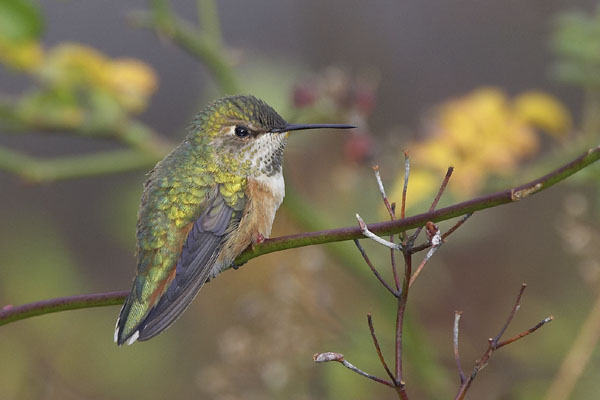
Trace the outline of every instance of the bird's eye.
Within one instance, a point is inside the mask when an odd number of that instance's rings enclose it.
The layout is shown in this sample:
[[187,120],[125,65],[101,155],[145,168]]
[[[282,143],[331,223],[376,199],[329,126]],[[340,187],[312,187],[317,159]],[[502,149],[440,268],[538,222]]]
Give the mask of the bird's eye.
[[238,137],[243,138],[249,136],[250,133],[248,128],[244,126],[236,126],[235,129],[235,135]]

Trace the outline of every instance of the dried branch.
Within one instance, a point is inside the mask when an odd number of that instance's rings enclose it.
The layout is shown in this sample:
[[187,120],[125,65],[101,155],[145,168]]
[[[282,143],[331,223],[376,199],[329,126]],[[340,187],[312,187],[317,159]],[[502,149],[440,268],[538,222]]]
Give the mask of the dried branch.
[[461,316],[463,312],[461,311],[455,311],[454,327],[453,332],[453,344],[454,354],[455,360],[459,374],[460,382],[461,385],[465,383],[466,379],[461,365],[460,358],[458,342],[459,330],[459,324]]
[[[432,212],[436,208],[439,201],[450,179],[453,172],[454,167],[448,167],[447,172],[443,181],[431,205],[430,204],[429,212]],[[410,237],[408,242],[412,245],[418,237],[424,226],[419,226],[415,231]]]
[[313,355],[313,360],[317,363],[321,363],[333,361],[338,362],[345,366],[347,368],[367,378],[390,387],[394,388],[396,387],[394,383],[377,377],[373,375],[367,373],[361,370],[346,360],[345,360],[343,355],[339,353],[329,352],[323,353],[317,353]]
[[409,155],[407,151],[404,152],[405,162],[405,171],[403,189],[402,193],[401,214],[401,219],[405,218],[406,203],[408,183],[410,170],[410,160]]
[[[526,330],[503,342],[498,342],[511,322],[516,312],[520,307],[520,301],[527,284],[522,284],[515,303],[505,323],[495,337],[488,339],[488,346],[482,357],[478,360],[471,374],[467,380],[464,380],[464,374],[461,373],[461,384],[454,400],[463,400],[472,383],[479,373],[487,364],[493,352],[504,346],[522,338],[534,332],[547,323],[553,320],[552,316],[545,318],[534,326]],[[455,318],[455,356],[458,361],[458,323]],[[460,363],[458,365],[460,370]]]
[[[390,204],[386,194],[385,190],[380,174],[378,165],[375,165],[373,168],[380,193],[385,206],[388,211],[391,221],[395,220],[395,203]],[[394,249],[390,249],[391,265],[394,281],[396,287],[396,291],[398,291],[400,287],[400,283],[397,271],[396,260],[395,256]],[[392,233],[390,236],[389,242],[394,243],[394,236]],[[408,183],[407,179],[405,179],[405,185]],[[405,196],[402,197],[405,199]]]
[[359,214],[355,214],[357,219],[363,235],[379,244],[380,244],[393,250],[397,250],[402,251],[403,248],[401,244],[396,244],[392,242],[386,240],[376,235],[370,231],[364,221]]
[[379,171],[379,167],[380,166],[376,165],[372,167],[372,168],[375,174],[378,187],[384,203],[392,220],[394,219],[393,214],[392,208],[385,192],[385,190]]
[[[439,230],[435,224],[428,222],[427,225],[433,225],[435,230],[430,236],[429,245],[432,246],[420,264],[415,271],[410,279],[409,286],[410,288],[419,275],[426,264],[437,250],[441,246],[443,242],[442,237]],[[411,253],[414,253],[414,250],[411,249]]]
[[380,347],[375,331],[372,319],[371,313],[367,314],[368,323],[371,335],[380,361],[386,372],[392,381],[398,386],[399,382],[396,381],[396,379],[389,368],[385,360]]
[[36,316],[62,311],[122,304],[129,292],[127,291],[118,291],[116,292],[111,292],[70,296],[45,300],[18,306],[4,306],[0,311],[0,325],[4,325],[16,321]]
[[[447,237],[451,235],[454,232],[468,220],[474,213],[470,213],[465,215],[451,227],[448,231],[441,235],[441,239],[443,244],[445,242]],[[429,241],[418,246],[412,247],[411,250],[414,253],[416,253],[426,249],[432,246],[432,243]]]
[[363,258],[371,270],[380,282],[390,293],[396,297],[400,294],[390,286],[383,278],[379,273],[370,260],[364,249],[360,244],[358,240],[355,239],[354,242],[356,246],[360,252]]

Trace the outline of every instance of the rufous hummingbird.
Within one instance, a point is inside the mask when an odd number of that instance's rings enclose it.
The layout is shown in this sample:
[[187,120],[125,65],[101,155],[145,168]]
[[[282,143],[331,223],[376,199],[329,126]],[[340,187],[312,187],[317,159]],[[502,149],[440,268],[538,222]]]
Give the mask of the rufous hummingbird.
[[138,213],[137,232],[137,273],[133,281],[133,286],[120,312],[113,338],[118,345],[150,339],[166,329],[184,312],[206,281],[232,265],[233,261],[249,246],[269,237],[275,214],[284,197],[284,179],[282,174],[283,152],[290,131],[320,128],[354,128],[349,125],[331,124],[296,125],[287,123],[275,110],[263,101],[251,96],[231,96],[214,101],[196,116],[184,141],[153,168],[145,184]]

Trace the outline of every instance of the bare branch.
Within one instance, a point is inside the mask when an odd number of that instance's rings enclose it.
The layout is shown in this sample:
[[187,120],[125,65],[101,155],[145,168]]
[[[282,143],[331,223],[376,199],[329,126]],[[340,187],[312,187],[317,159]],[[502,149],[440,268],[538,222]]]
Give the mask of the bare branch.
[[379,273],[370,260],[364,249],[360,244],[358,240],[355,239],[354,242],[356,246],[359,250],[363,258],[371,270],[380,282],[394,297],[398,297],[398,292],[391,287],[383,278]]
[[371,239],[379,244],[394,250],[398,250],[402,251],[402,247],[400,244],[396,244],[386,240],[370,232],[367,226],[362,219],[359,214],[355,214],[359,224],[362,234],[366,237]]
[[394,214],[392,208],[385,192],[384,186],[379,172],[379,167],[380,166],[376,165],[372,167],[375,174],[378,187],[384,203],[389,214],[392,221],[394,218]]
[[368,323],[370,331],[373,341],[375,347],[379,358],[381,363],[385,370],[391,380],[397,384],[396,379],[391,371],[388,366],[381,351],[380,345],[376,336],[371,313],[367,314]]
[[542,320],[534,326],[496,345],[494,351],[504,346],[512,343],[517,340],[518,340],[534,332],[545,324],[550,322],[554,320],[554,316],[550,315]]
[[[453,167],[448,167],[447,172],[443,181],[429,209],[429,212],[432,212],[436,207],[446,187],[453,172]],[[424,226],[419,226],[415,231],[410,237],[408,242],[413,244],[418,237]]]
[[493,339],[493,344],[495,348],[499,340],[506,330],[511,322],[515,314],[520,308],[520,301],[523,294],[527,286],[524,282],[521,286],[520,290],[514,305],[505,323],[501,329],[498,333]]
[[410,170],[410,160],[409,155],[407,151],[404,151],[405,165],[405,171],[403,189],[402,193],[401,214],[401,219],[404,219],[405,217],[406,204],[407,194],[408,183]]
[[316,363],[320,363],[334,361],[339,362],[347,368],[358,374],[381,384],[394,388],[396,388],[394,383],[380,378],[373,375],[367,373],[361,370],[346,360],[345,360],[343,355],[339,353],[329,352],[324,353],[317,353],[313,355],[313,359]]
[[526,287],[526,284],[522,284],[514,306],[511,310],[506,322],[496,336],[493,338],[488,339],[488,346],[482,357],[477,361],[473,370],[469,378],[465,381],[461,381],[461,385],[457,394],[454,400],[461,400],[465,398],[466,394],[477,375],[487,364],[493,352],[504,346],[522,338],[534,332],[547,323],[552,321],[553,317],[551,316],[544,319],[533,327],[503,342],[497,343],[507,328],[519,307],[521,298]]
[[453,342],[454,354],[455,360],[459,374],[460,382],[461,385],[465,383],[466,379],[463,370],[461,366],[459,351],[459,343],[458,339],[459,333],[459,323],[461,316],[463,312],[461,311],[455,311],[454,327],[453,332]]
[[18,306],[4,306],[0,311],[0,325],[1,325],[35,316],[62,311],[96,307],[122,304],[129,292],[122,291],[112,292],[71,296],[45,300]]

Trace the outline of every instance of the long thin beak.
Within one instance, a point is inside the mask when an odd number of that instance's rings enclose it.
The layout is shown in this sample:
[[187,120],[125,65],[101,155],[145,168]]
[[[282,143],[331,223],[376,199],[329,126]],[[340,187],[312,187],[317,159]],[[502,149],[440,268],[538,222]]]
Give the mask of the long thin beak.
[[285,127],[272,130],[272,132],[276,133],[287,132],[297,130],[320,129],[347,129],[356,128],[355,126],[343,124],[287,124]]

